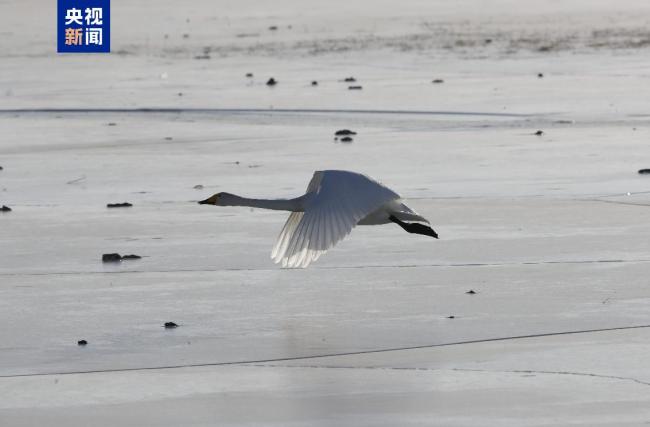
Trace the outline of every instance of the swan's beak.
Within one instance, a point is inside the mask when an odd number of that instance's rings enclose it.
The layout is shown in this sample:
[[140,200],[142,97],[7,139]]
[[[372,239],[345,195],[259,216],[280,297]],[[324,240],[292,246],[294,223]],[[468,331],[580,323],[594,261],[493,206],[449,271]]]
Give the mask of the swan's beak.
[[216,205],[219,195],[217,194],[214,195],[204,200],[198,202],[198,204],[207,204]]

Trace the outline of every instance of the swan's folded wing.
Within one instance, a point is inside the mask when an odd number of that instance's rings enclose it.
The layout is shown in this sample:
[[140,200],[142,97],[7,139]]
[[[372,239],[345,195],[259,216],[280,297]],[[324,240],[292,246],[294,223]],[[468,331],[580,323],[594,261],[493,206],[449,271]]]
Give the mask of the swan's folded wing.
[[345,171],[320,171],[315,173],[307,189],[305,212],[295,212],[291,214],[279,236],[271,256],[275,262],[282,262],[283,267],[305,267],[349,234],[360,220],[383,205],[400,197],[396,193],[375,181],[363,175]]

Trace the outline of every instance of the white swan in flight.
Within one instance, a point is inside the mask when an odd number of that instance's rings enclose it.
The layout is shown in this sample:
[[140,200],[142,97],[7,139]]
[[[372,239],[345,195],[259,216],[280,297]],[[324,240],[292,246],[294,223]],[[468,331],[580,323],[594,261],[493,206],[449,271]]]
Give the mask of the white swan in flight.
[[297,198],[273,200],[246,198],[223,192],[214,195],[197,203],[221,206],[239,206],[288,211],[292,212],[284,226],[271,253],[271,258],[277,263],[282,262],[283,267],[306,267],[349,234],[356,225],[378,225],[392,222],[397,224],[409,233],[421,234],[437,238],[437,234],[430,226],[405,221],[430,222],[402,203],[399,195],[371,178],[355,172],[332,170],[315,172],[307,188],[306,194]]

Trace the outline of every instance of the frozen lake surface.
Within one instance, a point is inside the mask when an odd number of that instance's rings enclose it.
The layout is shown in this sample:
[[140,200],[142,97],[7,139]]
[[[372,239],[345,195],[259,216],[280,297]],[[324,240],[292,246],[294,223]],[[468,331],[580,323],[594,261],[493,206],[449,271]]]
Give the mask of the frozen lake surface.
[[[112,4],[112,55],[55,55],[53,3],[11,1],[0,4],[0,202],[14,210],[0,215],[0,426],[304,426],[321,425],[552,426],[561,425],[636,426],[650,423],[650,221],[650,181],[636,170],[650,167],[650,37],[646,27],[650,6],[633,1],[512,2],[446,1],[372,2],[197,2],[190,8],[171,1]],[[315,170],[344,169],[368,173],[401,194],[412,208],[430,219],[441,240],[407,234],[397,226],[361,227],[306,270],[282,270],[268,256],[287,213],[196,205],[196,201],[220,191],[259,197],[290,197],[302,194]],[[102,253],[141,254],[142,259],[104,265]],[[359,132],[349,144],[334,141],[334,132],[345,127]],[[105,204],[127,201],[132,208],[107,209]],[[348,90],[350,75],[363,90]],[[280,82],[273,88],[264,85],[271,76]],[[164,330],[168,320],[181,326]]]

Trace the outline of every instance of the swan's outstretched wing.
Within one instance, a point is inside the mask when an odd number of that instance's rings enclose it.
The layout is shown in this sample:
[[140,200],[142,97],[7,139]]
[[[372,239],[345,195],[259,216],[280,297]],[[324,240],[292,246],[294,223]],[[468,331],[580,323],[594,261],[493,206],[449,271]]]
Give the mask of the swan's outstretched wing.
[[360,220],[386,203],[399,198],[396,193],[365,175],[344,171],[316,171],[307,189],[305,212],[292,212],[279,236],[271,255],[275,262],[282,262],[283,267],[305,267],[349,234]]

